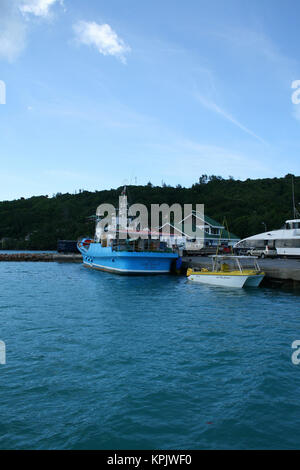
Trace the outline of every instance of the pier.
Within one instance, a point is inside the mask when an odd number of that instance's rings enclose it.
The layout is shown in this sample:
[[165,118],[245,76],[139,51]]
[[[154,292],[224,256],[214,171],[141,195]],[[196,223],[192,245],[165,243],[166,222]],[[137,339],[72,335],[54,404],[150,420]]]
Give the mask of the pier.
[[14,262],[82,262],[82,254],[65,254],[53,252],[54,253],[44,252],[35,252],[37,253],[29,252],[2,253],[0,251],[0,262],[9,262],[7,261]]
[[[300,289],[300,259],[295,259],[276,258],[272,259],[258,259],[260,267],[266,274],[261,286],[289,288],[293,288]],[[199,269],[204,268],[210,268],[212,264],[211,258],[199,256],[183,257],[183,266],[185,270],[190,267]]]

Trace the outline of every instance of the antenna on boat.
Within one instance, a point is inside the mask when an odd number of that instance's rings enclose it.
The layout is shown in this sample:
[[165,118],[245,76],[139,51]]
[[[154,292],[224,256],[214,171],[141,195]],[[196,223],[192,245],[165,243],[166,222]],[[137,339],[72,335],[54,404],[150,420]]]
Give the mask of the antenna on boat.
[[292,174],[292,194],[293,210],[293,218],[295,219],[300,217],[299,211],[297,209],[295,203],[295,192],[294,181],[294,177]]
[[296,218],[295,214],[296,210],[295,205],[295,200],[294,185],[294,178],[292,175],[292,194],[293,210],[293,215],[294,219]]

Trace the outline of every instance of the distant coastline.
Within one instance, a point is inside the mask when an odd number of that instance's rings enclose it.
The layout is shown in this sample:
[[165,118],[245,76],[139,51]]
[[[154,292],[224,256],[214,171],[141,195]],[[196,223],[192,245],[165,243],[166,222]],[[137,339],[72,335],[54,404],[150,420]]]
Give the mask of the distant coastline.
[[[284,177],[279,178],[236,180],[230,177],[225,179],[215,175],[202,175],[195,184],[188,188],[178,185],[174,187],[164,184],[160,186],[153,186],[150,182],[143,186],[128,186],[128,201],[143,203],[148,207],[152,204],[172,203],[189,204],[204,204],[206,213],[215,219],[222,221],[226,217],[230,230],[242,238],[267,230],[279,228],[284,220],[292,217],[291,184],[292,175],[288,174]],[[68,193],[64,194],[58,193],[52,197],[44,196],[34,196],[28,199],[22,198],[17,200],[0,202],[0,250],[56,251],[58,239],[71,240],[76,240],[80,237],[91,236],[94,232],[94,220],[89,217],[94,215],[98,204],[105,202],[117,206],[120,188],[92,192],[81,190],[75,194]],[[300,201],[300,177],[294,177],[296,204]]]

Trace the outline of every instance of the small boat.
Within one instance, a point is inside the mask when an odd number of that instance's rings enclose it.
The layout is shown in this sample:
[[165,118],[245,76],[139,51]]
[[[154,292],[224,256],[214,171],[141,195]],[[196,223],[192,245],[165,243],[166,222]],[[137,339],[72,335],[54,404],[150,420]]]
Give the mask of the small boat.
[[[187,276],[188,280],[196,282],[218,286],[237,288],[248,287],[258,287],[265,275],[265,273],[261,271],[256,257],[227,255],[215,255],[211,257],[212,259],[212,269],[203,268],[199,271],[189,268],[187,271]],[[249,265],[249,261],[253,261],[253,267],[250,268],[243,266],[243,261],[246,260]]]

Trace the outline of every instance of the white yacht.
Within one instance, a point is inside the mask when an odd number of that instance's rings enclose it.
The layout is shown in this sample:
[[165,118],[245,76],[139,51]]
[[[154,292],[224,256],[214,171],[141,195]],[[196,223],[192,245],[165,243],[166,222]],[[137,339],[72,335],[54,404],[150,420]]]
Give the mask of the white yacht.
[[276,250],[278,256],[300,256],[300,219],[293,219],[291,220],[287,220],[281,229],[262,233],[243,239],[234,245],[234,249],[241,250],[247,250],[251,249],[258,250]]

